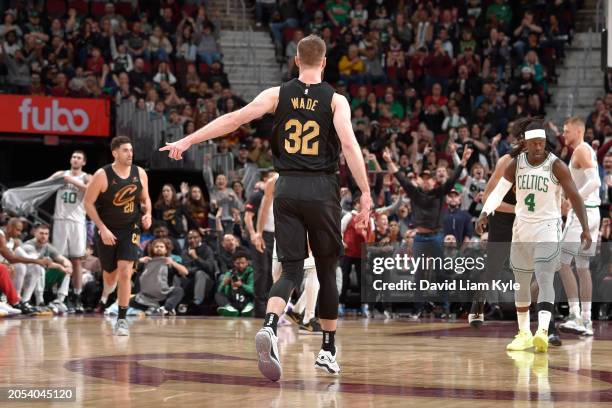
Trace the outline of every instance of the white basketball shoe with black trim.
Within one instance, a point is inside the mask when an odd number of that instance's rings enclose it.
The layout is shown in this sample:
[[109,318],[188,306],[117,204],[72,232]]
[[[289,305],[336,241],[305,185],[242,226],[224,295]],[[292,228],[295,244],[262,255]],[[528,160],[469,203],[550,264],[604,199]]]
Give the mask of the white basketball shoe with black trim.
[[274,333],[273,329],[269,327],[262,327],[255,336],[256,349],[258,354],[258,367],[260,371],[264,376],[272,381],[278,381],[282,375],[282,369],[279,356],[278,347],[278,338]]
[[340,369],[336,359],[337,352],[334,354],[328,351],[321,349],[314,364],[315,368],[326,371],[327,373],[337,375],[340,371]]

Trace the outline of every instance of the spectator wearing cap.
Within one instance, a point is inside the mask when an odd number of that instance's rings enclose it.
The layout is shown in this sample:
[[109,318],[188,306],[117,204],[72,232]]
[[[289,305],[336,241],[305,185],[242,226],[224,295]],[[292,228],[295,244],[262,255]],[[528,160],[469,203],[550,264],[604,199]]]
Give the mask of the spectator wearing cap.
[[324,14],[322,10],[317,10],[314,14],[314,19],[308,24],[307,28],[309,33],[318,35],[322,36],[324,28],[328,26],[324,19]]
[[234,159],[234,169],[237,171],[244,169],[248,162],[248,158],[249,152],[248,146],[245,144],[241,144],[238,153]]
[[443,229],[443,236],[453,235],[458,243],[468,242],[471,238],[474,232],[472,218],[469,213],[461,209],[461,194],[454,188],[446,195],[446,201],[448,208],[444,210]]
[[[421,175],[421,181],[417,186],[406,178],[393,161],[389,150],[385,149],[383,156],[390,174],[394,175],[410,199],[413,212],[413,224],[417,232],[414,239],[413,253],[415,257],[443,257],[442,247],[443,237],[442,229],[443,225],[443,210],[445,196],[451,191],[463,171],[472,152],[472,149],[465,149],[461,161],[456,167],[454,174],[443,185],[436,187],[435,182],[429,171],[423,171]],[[416,279],[420,280],[424,271],[418,270]],[[421,314],[423,305],[417,304],[417,313]]]
[[540,88],[534,78],[534,73],[531,67],[527,66],[521,68],[521,73],[520,77],[516,79],[510,86],[508,92],[512,94],[518,95],[522,93],[525,96],[535,93],[540,93]]

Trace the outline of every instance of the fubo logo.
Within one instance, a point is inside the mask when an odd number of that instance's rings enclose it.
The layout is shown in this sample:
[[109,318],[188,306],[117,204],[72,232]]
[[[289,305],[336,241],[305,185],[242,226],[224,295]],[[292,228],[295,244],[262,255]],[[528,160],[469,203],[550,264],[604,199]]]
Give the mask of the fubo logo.
[[105,98],[75,98],[23,95],[0,94],[0,109],[3,114],[0,124],[0,133],[33,135],[40,134],[81,137],[108,137],[110,133],[110,123],[111,109],[110,100]]
[[24,98],[18,110],[21,117],[21,130],[26,131],[31,130],[32,126],[36,131],[57,132],[71,132],[80,133],[84,131],[88,128],[90,121],[89,116],[85,110],[78,108],[70,110],[66,108],[61,107],[58,100],[53,100],[50,107],[39,107],[32,104],[32,98]]

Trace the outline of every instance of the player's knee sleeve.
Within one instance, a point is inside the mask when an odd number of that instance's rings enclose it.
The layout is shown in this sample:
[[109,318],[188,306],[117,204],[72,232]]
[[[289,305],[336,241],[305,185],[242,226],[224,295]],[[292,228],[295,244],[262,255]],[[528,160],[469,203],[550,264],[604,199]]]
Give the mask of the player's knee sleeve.
[[514,276],[517,284],[518,282],[519,288],[515,292],[515,303],[517,307],[524,307],[520,305],[525,305],[529,306],[531,302],[531,293],[530,286],[532,278],[532,273],[528,272],[524,272],[514,271]]
[[572,259],[575,257],[571,254],[565,252],[561,252],[560,260],[563,265],[571,265]]
[[537,306],[537,310],[540,311],[547,311],[551,313],[552,314],[554,310],[554,304],[549,302],[538,302]]
[[300,260],[298,261],[288,261],[282,262],[282,271],[279,279],[275,282],[270,291],[269,297],[280,297],[286,301],[288,301],[290,295],[294,288],[298,287],[302,281],[304,272],[303,269],[304,260]]
[[554,303],[555,295],[554,285],[554,281],[555,271],[553,267],[555,263],[547,262],[537,262],[535,265],[535,274],[539,289],[538,298],[538,303],[546,302],[549,303]]
[[590,264],[590,260],[589,257],[579,255],[575,257],[575,261],[577,269],[589,269]]
[[335,320],[338,316],[338,304],[339,300],[338,295],[338,287],[336,281],[336,270],[338,257],[334,256],[328,257],[315,257],[315,261],[318,279],[320,287],[319,290],[319,318],[324,319]]

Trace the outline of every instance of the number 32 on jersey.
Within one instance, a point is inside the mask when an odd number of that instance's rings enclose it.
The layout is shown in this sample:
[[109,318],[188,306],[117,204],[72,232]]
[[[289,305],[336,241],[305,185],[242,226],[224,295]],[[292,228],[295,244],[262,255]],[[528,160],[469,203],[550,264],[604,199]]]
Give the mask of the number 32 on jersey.
[[285,141],[284,148],[290,154],[295,154],[299,152],[303,155],[318,155],[319,151],[319,141],[313,141],[313,139],[320,135],[320,125],[315,120],[308,120],[303,124],[296,119],[289,119],[285,125],[285,129],[288,133],[288,137]]

